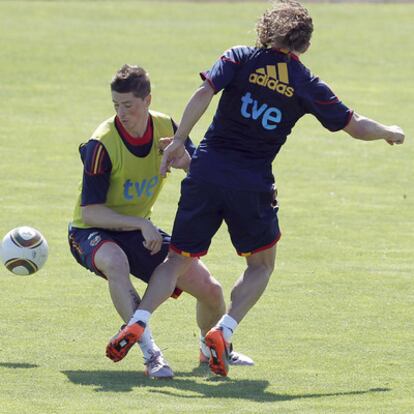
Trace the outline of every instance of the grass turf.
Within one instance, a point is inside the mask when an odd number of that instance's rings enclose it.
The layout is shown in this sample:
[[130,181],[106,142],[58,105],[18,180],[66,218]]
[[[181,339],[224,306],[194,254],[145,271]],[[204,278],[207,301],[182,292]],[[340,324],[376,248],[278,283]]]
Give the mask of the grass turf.
[[[2,158],[0,170],[2,211],[0,233],[22,224],[38,227],[48,239],[51,257],[43,270],[33,277],[18,278],[0,269],[1,314],[0,409],[2,413],[58,413],[123,411],[157,413],[212,412],[275,413],[411,413],[413,404],[414,368],[412,357],[414,340],[413,235],[413,119],[411,114],[413,46],[414,5],[309,4],[316,28],[310,52],[301,59],[330,84],[342,100],[361,114],[403,126],[409,138],[404,146],[390,147],[381,142],[363,143],[325,131],[312,117],[301,120],[273,166],[279,186],[280,215],[283,237],[279,245],[277,269],[264,296],[237,330],[235,346],[257,360],[255,368],[231,370],[229,379],[211,378],[206,370],[197,368],[197,331],[194,319],[194,299],[187,297],[167,302],[154,316],[152,326],[156,338],[174,369],[177,377],[171,382],[153,382],[144,378],[138,351],[116,366],[104,357],[105,343],[120,325],[104,283],[77,266],[67,250],[66,231],[82,169],[76,148],[112,110],[108,84],[115,70],[125,62],[142,64],[150,73],[153,85],[153,108],[179,119],[186,100],[199,82],[197,72],[208,67],[223,50],[235,44],[254,43],[254,19],[265,9],[265,3],[199,3],[111,1],[51,2],[0,1],[2,52],[1,79],[2,119],[0,131]],[[205,261],[223,285],[228,297],[232,284],[245,263],[233,253],[225,229],[220,230]],[[172,176],[154,212],[153,221],[170,231],[182,175]],[[215,104],[192,133],[197,142],[206,128]],[[145,286],[137,281],[140,292]]]

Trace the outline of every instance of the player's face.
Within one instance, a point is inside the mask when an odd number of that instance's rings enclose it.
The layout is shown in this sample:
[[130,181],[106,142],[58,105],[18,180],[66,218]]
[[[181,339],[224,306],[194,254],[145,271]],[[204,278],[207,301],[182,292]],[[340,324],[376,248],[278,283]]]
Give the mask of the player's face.
[[144,98],[135,97],[132,92],[126,93],[119,93],[115,91],[112,91],[112,98],[115,110],[119,119],[124,127],[130,134],[135,135],[139,134],[146,125],[147,123],[149,107],[151,100],[151,94]]

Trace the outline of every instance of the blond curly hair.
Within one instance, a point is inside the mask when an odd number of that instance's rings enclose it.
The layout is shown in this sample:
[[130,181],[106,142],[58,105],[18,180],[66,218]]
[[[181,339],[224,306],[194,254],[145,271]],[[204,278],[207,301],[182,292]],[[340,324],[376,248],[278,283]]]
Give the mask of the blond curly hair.
[[291,51],[304,52],[308,48],[313,30],[313,24],[312,19],[308,11],[299,1],[293,0],[279,0],[272,3],[272,7],[265,12],[259,20],[256,26],[257,36],[257,46],[267,48],[272,47],[285,48]]

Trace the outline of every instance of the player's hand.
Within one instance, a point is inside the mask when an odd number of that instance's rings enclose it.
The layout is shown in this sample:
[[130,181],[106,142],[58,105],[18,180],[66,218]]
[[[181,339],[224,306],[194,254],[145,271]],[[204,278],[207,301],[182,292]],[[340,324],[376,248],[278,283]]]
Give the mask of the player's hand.
[[175,159],[174,160],[170,166],[176,169],[180,169],[187,170],[189,167],[191,161],[191,157],[189,153],[185,150],[183,155],[181,158]]
[[398,144],[403,144],[405,137],[404,131],[398,126],[394,125],[389,127],[389,137],[385,138],[386,142],[391,145]]
[[163,153],[163,152],[168,145],[173,141],[173,137],[162,137],[164,138],[160,138],[158,142],[158,148],[161,153]]
[[181,159],[185,153],[185,149],[184,144],[182,141],[174,139],[163,151],[163,156],[160,167],[160,173],[162,177],[166,177],[167,172],[170,172],[171,167],[175,161]]
[[150,251],[151,255],[157,254],[161,249],[163,240],[162,236],[156,227],[152,223],[152,222],[146,219],[145,224],[141,226],[141,230],[144,240],[143,244],[145,248],[146,248]]

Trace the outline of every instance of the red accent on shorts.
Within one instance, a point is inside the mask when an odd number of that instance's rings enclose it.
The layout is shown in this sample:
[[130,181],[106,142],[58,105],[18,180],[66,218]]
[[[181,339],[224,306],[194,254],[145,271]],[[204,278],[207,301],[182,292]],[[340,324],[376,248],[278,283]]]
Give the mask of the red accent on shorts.
[[177,247],[171,244],[170,243],[169,249],[185,257],[189,257],[196,258],[206,255],[208,251],[206,250],[198,253],[194,253],[186,252],[177,248]]
[[279,241],[281,237],[281,233],[279,233],[275,240],[272,242],[266,245],[256,249],[250,252],[238,252],[236,253],[240,256],[247,257],[251,255],[268,249],[272,247]]
[[151,118],[151,116],[148,117],[148,121],[145,133],[142,137],[134,137],[129,134],[122,124],[117,115],[115,118],[115,123],[118,130],[122,136],[122,138],[126,141],[131,145],[135,146],[139,146],[147,144],[152,140],[153,134],[153,128]]
[[213,89],[215,94],[218,92],[215,86],[212,81],[208,78],[207,73],[208,72],[200,72],[200,76],[203,81],[207,80],[207,81],[211,87]]
[[102,277],[107,280],[107,278],[97,267],[95,263],[95,255],[100,247],[104,244],[107,243],[112,243],[112,241],[108,240],[102,240],[96,245],[92,252],[92,262],[93,268],[97,271],[98,275]]
[[172,292],[171,298],[176,299],[181,295],[183,291],[181,289],[177,288],[175,288],[173,294]]

